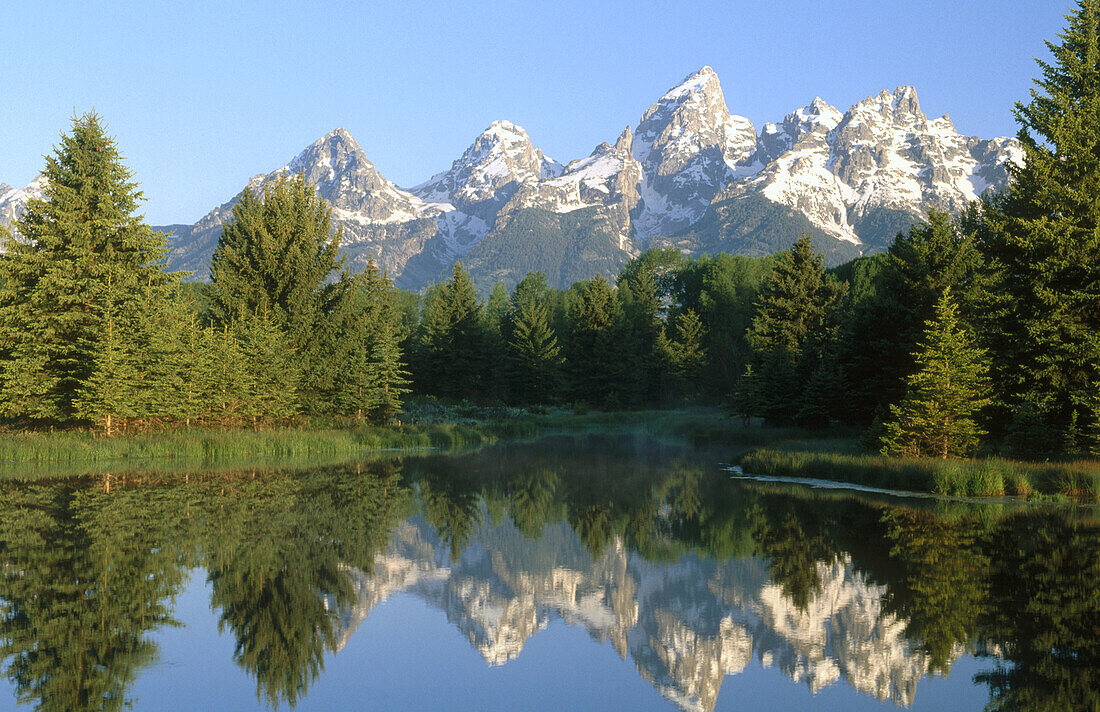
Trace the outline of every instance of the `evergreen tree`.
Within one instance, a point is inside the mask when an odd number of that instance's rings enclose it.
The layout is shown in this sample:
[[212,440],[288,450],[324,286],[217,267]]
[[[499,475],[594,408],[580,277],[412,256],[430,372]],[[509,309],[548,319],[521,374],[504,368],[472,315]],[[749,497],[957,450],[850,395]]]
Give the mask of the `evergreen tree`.
[[984,351],[975,347],[965,328],[959,324],[956,307],[949,290],[945,290],[937,306],[935,318],[928,323],[919,350],[914,354],[918,370],[907,379],[906,395],[899,404],[891,406],[892,420],[886,424],[886,433],[883,439],[883,454],[908,457],[931,456],[943,458],[968,455],[974,451],[985,433],[974,420],[974,415],[990,403],[988,373]]
[[580,298],[572,310],[571,319],[573,323],[569,341],[569,370],[576,398],[592,403],[609,404],[618,391],[616,379],[619,374],[620,350],[616,341],[615,328],[620,318],[620,307],[608,282],[598,273],[594,278],[581,286]]
[[442,396],[461,398],[475,398],[483,396],[486,366],[486,349],[489,341],[481,304],[467,273],[460,263],[455,263],[451,279],[429,298],[422,324],[420,343],[420,369],[428,390]]
[[992,218],[995,229],[985,249],[1001,268],[1001,286],[1009,296],[1001,323],[1003,350],[997,349],[997,374],[1004,398],[1018,409],[1027,406],[1035,409],[1049,429],[1048,443],[1056,447],[1074,412],[1084,405],[1093,383],[1100,378],[1100,217],[1100,1],[1079,0],[1058,43],[1046,43],[1054,58],[1053,63],[1039,62],[1041,72],[1028,104],[1017,103],[1015,112],[1025,156],[1024,165],[1007,164],[1014,181]]
[[561,356],[557,338],[550,323],[545,275],[539,273],[530,273],[517,285],[512,297],[507,320],[510,334],[508,343],[513,373],[512,380],[516,395],[525,403],[545,403],[557,398],[559,383],[559,370],[563,360]]
[[704,340],[708,367],[701,384],[708,400],[725,400],[735,389],[752,357],[746,336],[753,317],[753,307],[763,283],[772,270],[775,257],[751,258],[720,253],[684,263],[672,278],[671,299],[681,310],[690,308],[699,315],[705,334]]
[[234,322],[233,329],[234,339],[240,350],[243,366],[241,416],[249,419],[254,429],[261,419],[283,419],[297,414],[297,389],[299,374],[294,353],[285,335],[268,313],[262,313],[243,315]]
[[[114,142],[94,112],[73,118],[72,129],[46,159],[44,200],[31,199],[17,225],[21,237],[4,240],[5,257],[0,263],[0,345],[0,408],[10,417],[67,422],[77,416],[75,404],[94,372],[108,314],[121,335],[135,333],[141,315],[140,304],[172,281],[159,264],[164,252],[163,238],[149,228],[135,211],[142,197]],[[122,340],[110,337],[123,349]]]
[[687,308],[679,313],[673,321],[674,335],[671,339],[667,336],[666,329],[661,329],[658,334],[655,350],[657,351],[663,378],[670,385],[665,389],[678,396],[692,400],[699,396],[700,384],[707,366],[707,357],[704,341],[706,335],[701,320],[693,309]]
[[[114,313],[112,299],[108,296],[107,304],[102,316],[103,332],[97,344],[97,349],[89,376],[80,387],[74,402],[74,413],[78,418],[102,425],[104,434],[109,438],[120,425],[120,420],[138,415],[138,386],[135,365],[131,356],[133,349],[128,342],[131,337],[125,331],[125,324],[120,324]],[[108,295],[111,290],[111,279],[108,275]]]
[[203,330],[201,349],[207,354],[204,366],[210,370],[204,375],[204,379],[209,386],[209,404],[207,411],[212,418],[226,424],[236,422],[240,416],[249,395],[249,378],[247,361],[234,330],[227,326],[219,329],[209,327]]
[[843,364],[841,378],[851,385],[845,396],[844,419],[863,424],[869,424],[877,407],[897,402],[904,393],[904,378],[912,369],[912,356],[927,321],[934,315],[936,305],[944,289],[951,288],[966,316],[983,310],[975,307],[990,291],[987,280],[980,279],[982,264],[975,233],[979,230],[980,218],[972,209],[966,227],[956,222],[945,212],[930,210],[924,223],[913,225],[907,233],[899,234],[880,262],[880,268],[873,280],[873,294],[851,306],[844,326],[836,368]]
[[343,269],[344,261],[338,254],[343,229],[331,229],[331,210],[301,174],[291,177],[281,176],[265,187],[262,196],[246,189],[234,207],[232,217],[224,226],[212,259],[208,299],[214,324],[226,327],[245,314],[267,314],[285,334],[298,359],[299,377],[298,400],[310,412],[330,411],[341,357],[348,346],[346,339],[355,336],[345,328],[358,298],[359,280]]
[[618,324],[618,341],[622,354],[618,364],[622,403],[632,405],[655,402],[658,398],[659,386],[667,372],[662,367],[664,361],[658,347],[659,335],[662,331],[661,311],[662,305],[658,277],[655,270],[643,267],[630,272],[626,278],[620,276],[618,293],[622,300],[622,316]]
[[844,290],[834,281],[825,279],[822,255],[815,250],[809,235],[804,235],[788,250],[780,254],[772,274],[764,285],[756,304],[756,314],[747,335],[759,370],[756,377],[759,414],[771,423],[792,423],[801,408],[803,392],[832,335],[829,325]]
[[386,275],[371,260],[365,273],[365,290],[369,306],[367,313],[373,315],[368,332],[369,360],[375,392],[370,409],[370,417],[376,422],[386,424],[400,411],[404,395],[408,393],[409,380],[403,361],[403,353],[400,346],[399,318],[395,289]]

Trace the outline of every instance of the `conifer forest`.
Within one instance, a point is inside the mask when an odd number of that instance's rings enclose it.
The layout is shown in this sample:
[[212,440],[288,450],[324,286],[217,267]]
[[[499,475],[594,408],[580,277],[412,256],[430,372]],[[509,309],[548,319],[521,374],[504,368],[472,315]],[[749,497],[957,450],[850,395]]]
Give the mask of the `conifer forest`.
[[620,271],[555,290],[541,272],[531,272],[510,291],[502,284],[480,295],[460,262],[446,281],[418,293],[399,290],[376,264],[352,273],[340,255],[341,230],[331,228],[331,210],[302,177],[289,174],[262,191],[243,193],[221,233],[206,284],[164,269],[165,241],[140,216],[142,193],[103,117],[93,112],[77,115],[45,161],[46,199],[34,201],[4,238],[0,271],[0,411],[8,430],[86,429],[106,436],[191,427],[266,427],[316,421],[394,424],[408,398],[606,411],[719,404],[747,422],[812,429],[858,428],[869,451],[906,458],[999,455],[1023,459],[1100,457],[1100,8],[1083,1],[1041,68],[1031,98],[1015,106],[1025,161],[1010,165],[1012,185],[953,214],[932,210],[884,251],[828,269],[807,235],[779,254],[760,258],[716,254],[690,258],[669,247],[642,252]]

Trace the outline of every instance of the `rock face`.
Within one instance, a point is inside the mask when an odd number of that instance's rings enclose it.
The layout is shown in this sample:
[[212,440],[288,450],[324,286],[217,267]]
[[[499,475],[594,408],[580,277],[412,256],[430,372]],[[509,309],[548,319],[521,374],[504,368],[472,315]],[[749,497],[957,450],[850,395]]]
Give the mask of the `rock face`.
[[[464,260],[482,289],[499,280],[514,284],[530,269],[541,269],[556,287],[598,272],[615,272],[628,258],[653,245],[673,245],[687,254],[722,251],[754,255],[784,249],[803,232],[810,232],[834,264],[863,252],[886,249],[894,237],[932,208],[957,212],[988,188],[1001,189],[1009,183],[1006,161],[1022,162],[1022,152],[1015,138],[979,139],[958,134],[947,116],[930,120],[922,113],[914,88],[904,87],[867,98],[843,112],[818,98],[757,133],[750,121],[729,112],[718,76],[705,66],[668,91],[613,143],[601,143],[590,155],[562,166],[535,147],[524,129],[508,121],[493,122],[448,169],[411,188],[401,189],[380,175],[347,130],[335,129],[278,170],[252,178],[248,186],[259,191],[283,173],[303,173],[332,207],[334,223],[343,227],[343,249],[353,267],[362,268],[372,256],[402,287],[418,289],[442,277],[456,260]],[[205,279],[222,224],[230,217],[236,196],[193,224],[157,228],[171,235],[169,265]],[[0,222],[12,223],[38,182],[20,190],[0,190]]]
[[909,707],[929,663],[924,654],[910,645],[902,621],[882,610],[885,588],[869,582],[847,559],[817,563],[821,587],[801,609],[769,577],[765,563],[757,559],[733,559],[721,563],[689,556],[673,564],[652,564],[614,540],[598,558],[591,557],[568,524],[551,525],[538,542],[526,538],[508,522],[482,528],[456,561],[451,560],[448,547],[422,519],[414,518],[397,527],[387,551],[377,557],[371,574],[351,570],[359,602],[339,612],[338,650],[342,648],[376,605],[397,592],[412,593],[442,611],[491,665],[501,665],[519,656],[528,640],[555,619],[585,629],[594,640],[610,643],[622,657],[632,659],[640,675],[683,710],[706,712],[714,708],[724,677],[742,672],[754,659],[765,667],[775,667],[813,692],[841,682],[883,701]]
[[32,182],[22,189],[15,189],[6,184],[0,183],[0,225],[9,226],[16,222],[25,211],[27,202],[32,199],[45,199],[44,186],[45,180],[42,175],[38,175]]
[[913,87],[898,87],[892,94],[886,91],[857,103],[843,114],[820,99],[788,115],[781,125],[767,124],[761,132],[758,155],[765,167],[759,174],[743,178],[728,188],[724,199],[754,193],[796,209],[827,234],[875,250],[887,247],[898,229],[918,218],[930,208],[957,212],[989,187],[1002,188],[1008,184],[1007,161],[1023,163],[1022,150],[1014,138],[983,140],[958,134],[947,115],[930,121],[921,110]]

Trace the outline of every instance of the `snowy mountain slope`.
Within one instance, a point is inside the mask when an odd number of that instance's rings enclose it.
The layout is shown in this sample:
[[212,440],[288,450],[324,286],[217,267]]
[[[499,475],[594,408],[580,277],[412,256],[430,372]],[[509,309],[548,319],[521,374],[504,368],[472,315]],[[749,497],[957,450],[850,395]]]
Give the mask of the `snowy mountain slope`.
[[819,99],[787,116],[782,125],[766,125],[761,133],[758,155],[767,163],[758,174],[739,179],[724,192],[722,200],[753,192],[802,212],[813,224],[834,237],[873,249],[887,247],[894,232],[864,228],[890,214],[913,222],[931,208],[957,212],[989,187],[1002,188],[1009,182],[1005,161],[1023,162],[1018,141],[1010,138],[983,139],[958,135],[947,115],[930,121],[921,110],[913,87],[899,87],[892,93],[885,91],[855,104],[842,115]]
[[[529,270],[543,270],[555,286],[610,271],[649,246],[670,244],[688,254],[719,251],[758,255],[785,248],[804,232],[810,232],[833,264],[864,252],[885,249],[895,236],[932,208],[957,212],[988,188],[1001,189],[1009,183],[1006,161],[1023,161],[1016,138],[982,139],[958,134],[948,117],[927,119],[911,86],[871,96],[843,112],[819,98],[756,132],[751,122],[730,112],[718,76],[705,66],[667,91],[612,143],[601,143],[589,156],[561,165],[534,146],[525,129],[507,121],[494,121],[446,170],[407,190],[382,177],[347,130],[335,129],[278,169],[252,178],[247,186],[260,191],[280,174],[301,172],[333,208],[333,224],[343,228],[343,251],[353,268],[362,268],[372,256],[403,287],[418,289],[439,279],[458,258],[469,264],[480,287],[487,288],[496,280],[515,283]],[[170,234],[169,266],[208,277],[210,256],[238,197],[233,197],[192,225],[157,228]],[[0,223],[11,224],[42,185],[38,179],[24,189],[0,189]]]
[[448,169],[409,191],[426,202],[451,204],[480,215],[483,219],[490,220],[504,203],[523,187],[535,186],[542,180],[555,177],[562,172],[562,166],[535,148],[524,129],[508,121],[494,121]]
[[[550,525],[540,541],[525,538],[506,517],[500,525],[484,525],[457,559],[450,557],[450,547],[429,524],[417,517],[398,525],[386,550],[376,557],[369,574],[351,568],[357,601],[338,612],[342,625],[336,633],[338,654],[377,605],[397,593],[410,593],[441,611],[490,665],[502,665],[521,656],[527,642],[556,619],[585,630],[594,641],[609,641],[621,657],[632,659],[640,676],[681,709],[692,712],[713,710],[726,676],[739,674],[755,659],[816,693],[828,686],[840,683],[897,706],[911,706],[929,660],[907,637],[905,621],[885,611],[886,587],[874,583],[847,558],[816,564],[820,585],[802,607],[769,576],[766,563],[756,559],[731,559],[720,563],[687,555],[675,563],[650,563],[616,538],[597,557],[591,557],[568,524]],[[520,562],[541,562],[530,568]]]
[[643,179],[640,189],[642,204],[634,219],[634,235],[642,242],[653,235],[679,232],[700,218],[713,197],[723,187],[743,171],[751,171],[751,160],[756,144],[756,133],[750,120],[729,113],[717,75],[710,67],[704,67],[670,90],[644,113],[636,129],[631,151],[643,167]]
[[45,199],[44,189],[45,179],[40,173],[28,185],[20,189],[16,189],[6,184],[0,184],[0,225],[11,225],[16,222],[26,209],[27,202],[32,199]]

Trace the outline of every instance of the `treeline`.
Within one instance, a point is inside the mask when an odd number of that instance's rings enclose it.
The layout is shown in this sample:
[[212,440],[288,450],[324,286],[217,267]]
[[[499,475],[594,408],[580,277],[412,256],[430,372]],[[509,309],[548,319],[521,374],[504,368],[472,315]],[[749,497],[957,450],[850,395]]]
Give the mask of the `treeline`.
[[399,411],[407,382],[401,360],[395,292],[388,278],[372,265],[364,273],[349,274],[337,254],[341,233],[330,229],[330,210],[300,177],[281,181],[259,196],[247,191],[234,207],[232,219],[226,223],[212,263],[213,283],[198,291],[163,269],[164,241],[135,214],[141,195],[97,115],[79,116],[45,164],[45,200],[32,200],[17,224],[17,234],[4,237],[0,277],[0,412],[15,425],[38,427],[97,425],[108,435],[125,429],[202,424],[237,425],[290,418],[298,414],[348,416],[385,422]]
[[444,398],[531,404],[570,403],[600,408],[629,408],[725,401],[747,355],[744,333],[751,317],[752,299],[770,269],[771,261],[723,255],[687,260],[673,249],[652,250],[629,262],[612,285],[601,274],[563,290],[549,288],[542,272],[528,273],[509,294],[501,284],[482,302],[462,265],[457,263],[449,280],[414,299],[409,312],[407,350],[417,391]]
[[384,423],[394,418],[409,391],[449,399],[526,404],[572,403],[581,407],[624,408],[724,402],[746,418],[815,428],[841,423],[865,427],[868,447],[901,456],[960,456],[991,447],[1023,458],[1100,454],[1100,111],[1100,6],[1081,3],[1027,105],[1017,105],[1025,164],[1007,164],[1014,180],[1006,193],[988,196],[956,217],[933,210],[881,255],[860,258],[828,272],[807,237],[773,258],[753,259],[722,254],[689,259],[673,249],[652,250],[630,261],[612,283],[600,275],[562,290],[549,288],[544,274],[531,271],[510,293],[500,284],[482,301],[460,264],[447,282],[418,295],[400,291],[373,264],[361,274],[349,274],[338,254],[342,231],[331,229],[331,211],[301,177],[284,177],[258,194],[246,190],[222,231],[207,287],[193,288],[163,269],[164,241],[135,214],[141,194],[95,114],[79,117],[45,165],[46,200],[31,200],[0,260],[0,411],[11,423],[38,427],[98,425],[105,431],[170,424],[256,424],[299,416],[350,417]]

